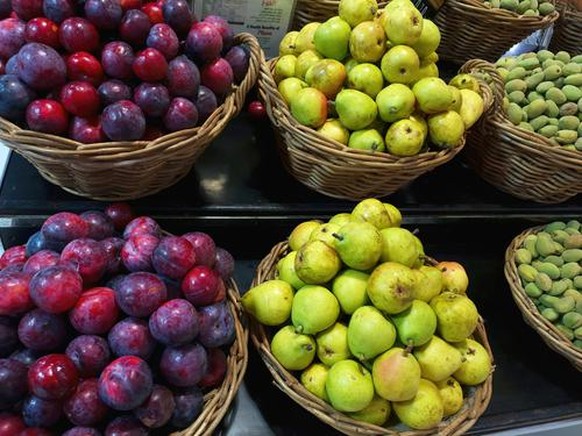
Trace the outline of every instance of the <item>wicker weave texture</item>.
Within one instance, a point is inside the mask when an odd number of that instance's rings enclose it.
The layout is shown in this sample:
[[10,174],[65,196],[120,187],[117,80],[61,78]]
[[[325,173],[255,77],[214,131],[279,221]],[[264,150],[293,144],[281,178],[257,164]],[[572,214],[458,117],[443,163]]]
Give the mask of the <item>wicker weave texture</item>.
[[555,204],[563,202],[582,192],[582,153],[574,150],[568,150],[554,144],[541,135],[517,127],[508,120],[502,107],[504,92],[503,80],[497,73],[493,64],[485,61],[476,59],[465,64],[462,70],[484,71],[494,78],[493,84],[495,99],[492,109],[483,116],[474,128],[462,155],[477,174],[500,190],[520,199],[546,204]]
[[556,10],[552,14],[545,16],[523,16],[511,11],[500,9],[491,9],[484,6],[481,0],[447,0],[434,17],[434,21],[441,33],[441,42],[439,46],[438,53],[441,59],[447,60],[458,64],[462,64],[471,59],[481,59],[494,62],[515,44],[519,42],[536,30],[547,28],[558,19],[559,14]]
[[140,198],[160,191],[174,184],[187,175],[198,158],[227,125],[241,110],[248,92],[255,85],[263,55],[256,37],[247,33],[236,34],[235,42],[247,44],[251,54],[247,75],[210,117],[199,127],[174,132],[151,141],[115,142],[84,144],[66,138],[23,129],[12,123],[0,118],[0,141],[30,162],[45,179],[71,193],[96,200],[107,201],[120,201]]
[[563,50],[568,52],[572,55],[576,55],[582,53],[582,11],[578,11],[575,7],[565,0],[558,0],[556,5],[560,15],[554,26],[554,31],[549,48],[555,52]]
[[[298,404],[323,422],[347,435],[365,435],[374,436],[379,435],[404,436],[461,435],[471,428],[487,408],[492,395],[493,380],[493,373],[479,386],[471,388],[463,406],[460,411],[444,420],[438,427],[427,430],[412,430],[402,424],[391,427],[383,427],[355,420],[336,410],[328,404],[305,389],[294,375],[281,366],[270,350],[270,332],[261,324],[249,317],[250,336],[253,343],[271,374],[276,386]],[[284,241],[275,245],[259,264],[251,287],[266,281],[275,277],[276,265],[279,259],[289,252],[288,242]],[[482,319],[479,323],[473,337],[486,348],[493,361],[493,357]]]
[[569,339],[549,321],[542,316],[533,302],[527,295],[524,290],[517,270],[517,264],[515,260],[515,253],[522,245],[527,236],[542,230],[543,226],[537,226],[526,230],[514,238],[506,249],[505,256],[504,273],[509,285],[513,299],[521,312],[524,320],[543,340],[551,349],[564,357],[578,370],[582,372],[582,349],[575,347]]
[[[292,27],[293,30],[299,30],[306,24],[313,22],[323,22],[335,15],[338,15],[339,0],[297,0],[294,13]],[[383,8],[389,1],[378,1],[378,7]]]
[[[301,183],[313,190],[330,197],[357,201],[369,197],[382,197],[393,193],[422,175],[453,159],[463,148],[465,141],[455,148],[433,151],[427,151],[411,157],[399,157],[383,152],[371,153],[366,151],[350,148],[338,142],[323,136],[315,130],[297,123],[278,90],[272,73],[277,57],[263,62],[257,84],[260,97],[264,102],[275,133],[277,149],[286,170]],[[490,88],[484,84],[481,88],[486,108],[489,108],[493,99]]]
[[207,436],[212,435],[228,411],[244,378],[248,362],[248,331],[243,309],[240,305],[240,294],[235,282],[231,279],[228,284],[227,295],[227,300],[235,321],[235,339],[228,352],[227,361],[227,369],[225,377],[221,385],[204,395],[204,404],[202,412],[188,428],[171,434],[171,436]]

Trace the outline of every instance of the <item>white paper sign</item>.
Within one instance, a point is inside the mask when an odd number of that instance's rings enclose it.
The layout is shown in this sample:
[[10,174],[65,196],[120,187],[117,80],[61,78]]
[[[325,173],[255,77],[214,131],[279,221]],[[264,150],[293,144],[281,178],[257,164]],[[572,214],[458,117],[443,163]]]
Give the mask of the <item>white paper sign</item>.
[[218,15],[226,19],[235,33],[247,32],[254,35],[260,44],[267,58],[277,57],[280,41],[289,30],[293,16],[295,5],[295,0],[193,0],[193,11],[199,20],[211,14]]

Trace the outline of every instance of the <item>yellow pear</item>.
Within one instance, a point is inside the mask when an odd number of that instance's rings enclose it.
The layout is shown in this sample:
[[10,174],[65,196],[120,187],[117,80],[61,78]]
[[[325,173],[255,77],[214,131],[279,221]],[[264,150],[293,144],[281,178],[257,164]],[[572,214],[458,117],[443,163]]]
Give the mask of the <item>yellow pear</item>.
[[288,242],[289,246],[292,251],[296,251],[310,239],[310,236],[313,230],[321,225],[323,221],[317,220],[308,220],[300,223],[294,227],[290,234],[288,238]]
[[395,402],[403,401],[412,399],[417,393],[421,376],[420,366],[412,354],[400,347],[393,347],[374,359],[372,370],[372,377],[375,389],[377,394],[384,399]]
[[315,362],[302,371],[300,378],[300,382],[307,390],[321,399],[327,402],[329,401],[325,388],[325,384],[329,368],[324,364]]
[[323,241],[317,240],[311,240],[304,244],[298,251],[295,263],[295,270],[299,278],[307,284],[323,284],[331,280],[338,273],[342,266],[341,259],[335,250]]
[[378,5],[376,0],[340,0],[338,7],[338,15],[349,24],[352,28],[364,21],[372,20],[375,16],[378,10]]
[[465,131],[465,124],[460,114],[452,110],[447,110],[447,111],[429,115],[428,120],[429,136],[432,143],[436,146],[444,149],[457,147],[462,143]]
[[281,40],[279,46],[279,56],[283,56],[289,54],[296,54],[295,47],[295,41],[300,31],[291,31],[287,32]]
[[288,282],[278,279],[274,279],[263,282],[247,291],[241,298],[241,303],[246,312],[250,314],[262,324],[272,326],[276,326],[286,322],[291,313],[292,302],[294,297],[294,292],[292,287]]
[[453,261],[441,261],[435,266],[442,272],[443,290],[461,294],[465,294],[468,288],[469,280],[466,270],[459,262]]
[[465,125],[465,129],[469,129],[482,116],[484,109],[484,101],[480,94],[470,89],[461,89],[460,92],[462,99],[459,111]]
[[420,58],[424,58],[437,50],[441,40],[441,36],[439,28],[430,19],[424,18],[423,21],[422,30],[418,39],[412,45],[412,47],[417,53]]
[[364,422],[376,425],[381,426],[387,421],[390,415],[391,409],[390,403],[386,400],[376,395],[375,395],[371,402],[362,410],[355,412],[347,412],[346,414],[353,419]]
[[374,395],[374,386],[370,372],[364,366],[352,359],[346,359],[336,363],[329,369],[326,381],[326,391],[331,404],[337,410],[345,412],[354,412],[359,411],[368,406],[373,399]]
[[451,376],[456,370],[460,368],[462,361],[461,353],[453,346],[438,336],[433,335],[429,341],[421,346],[417,347],[413,350],[413,354],[419,363],[421,368],[421,374],[423,378],[436,382],[443,380]]
[[297,291],[293,299],[291,313],[291,321],[297,332],[305,334],[316,334],[326,329],[334,324],[339,316],[340,310],[339,304],[336,298],[330,290],[318,285],[306,285]]
[[272,338],[270,343],[271,353],[284,368],[288,370],[302,370],[308,367],[312,362],[315,356],[316,350],[316,344],[314,339],[309,335],[298,333],[292,325],[286,325],[277,331]]
[[342,144],[347,145],[349,140],[350,134],[349,130],[344,126],[341,123],[339,119],[335,119],[329,118],[323,125],[317,129],[318,132],[327,138],[332,139]]
[[393,409],[401,422],[413,429],[420,430],[427,430],[435,427],[442,421],[444,414],[444,405],[438,389],[433,382],[425,379],[421,379],[418,387],[418,391],[414,398],[406,401],[392,403]]
[[443,286],[442,272],[434,266],[428,265],[422,265],[416,270],[420,276],[417,280],[417,284],[414,289],[414,298],[424,301],[428,303],[434,297],[441,293]]
[[295,53],[299,54],[307,50],[316,50],[314,42],[314,35],[317,29],[322,23],[314,21],[306,24],[300,29],[298,34],[295,39]]
[[489,354],[483,345],[471,338],[464,339],[466,340],[451,344],[461,352],[462,358],[462,363],[458,370],[453,373],[453,377],[462,384],[472,386],[478,385],[485,381],[492,371],[492,362]]
[[443,414],[445,418],[458,412],[462,408],[464,400],[462,387],[458,381],[453,377],[449,377],[441,381],[435,383],[443,401]]

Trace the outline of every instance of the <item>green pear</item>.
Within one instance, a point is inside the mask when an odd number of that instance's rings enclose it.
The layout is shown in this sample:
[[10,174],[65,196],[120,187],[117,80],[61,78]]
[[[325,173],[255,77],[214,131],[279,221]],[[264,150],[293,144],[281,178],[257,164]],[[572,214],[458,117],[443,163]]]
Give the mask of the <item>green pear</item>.
[[409,83],[409,86],[413,86],[420,80],[424,78],[439,77],[439,73],[438,66],[434,63],[430,63],[423,65],[421,60],[421,65],[416,76],[413,81]]
[[374,121],[377,116],[377,107],[375,102],[369,95],[357,90],[344,88],[337,95],[335,99],[335,109],[342,124],[347,128],[351,130],[358,130],[366,128]]
[[457,88],[450,85],[448,85],[449,88],[453,96],[451,105],[449,109],[455,111],[459,113],[462,105],[462,96],[461,91]]
[[437,323],[436,316],[429,304],[421,300],[415,299],[410,307],[401,313],[393,315],[390,318],[396,327],[397,334],[398,338],[402,344],[409,345],[416,347],[427,343],[432,337],[436,329]]
[[290,234],[288,238],[288,242],[289,246],[292,251],[296,251],[308,241],[313,230],[321,225],[323,221],[317,220],[308,220],[300,223],[294,227]]
[[323,57],[317,51],[313,50],[307,50],[296,56],[297,58],[295,65],[295,77],[296,77],[304,81],[305,80],[305,76],[310,67],[319,61],[323,59]]
[[336,321],[339,315],[340,311],[339,303],[331,291],[319,285],[306,285],[296,292],[293,300],[291,312],[291,321],[297,332],[305,334],[315,334],[324,330],[333,325]]
[[298,34],[295,39],[295,53],[300,54],[308,50],[316,50],[314,42],[314,35],[316,31],[321,24],[322,23],[314,21],[306,24],[300,29]]
[[484,112],[484,101],[480,94],[469,89],[459,89],[462,98],[462,102],[458,111],[462,118],[465,125],[465,129],[468,129],[474,125]]
[[277,279],[265,281],[250,289],[241,297],[241,303],[246,312],[250,314],[262,324],[270,326],[277,326],[287,321],[291,313],[292,302],[294,297],[294,292],[292,287],[288,282]]
[[363,221],[354,221],[346,224],[333,233],[333,237],[336,239],[334,247],[338,253],[343,263],[350,268],[364,271],[369,269],[376,265],[382,252],[382,238],[379,231],[373,224]]
[[382,254],[380,260],[383,262],[396,262],[411,268],[419,257],[420,253],[414,239],[414,234],[407,229],[400,227],[390,227],[381,230],[380,232],[383,242]]
[[340,227],[347,223],[352,221],[353,219],[351,213],[345,212],[341,212],[334,215],[330,218],[328,222],[331,223],[339,225]]
[[348,343],[348,328],[344,323],[336,322],[330,327],[316,334],[315,338],[317,346],[317,355],[320,361],[329,367],[341,360],[351,357],[351,353]]
[[351,215],[356,219],[366,221],[374,225],[379,230],[391,226],[391,221],[390,216],[384,204],[379,200],[375,198],[366,198],[358,202],[351,211]]
[[319,240],[324,242],[328,244],[329,246],[334,247],[336,242],[336,238],[332,235],[340,229],[340,227],[338,224],[327,222],[328,223],[323,223],[318,227],[313,230],[310,236],[310,240]]
[[350,132],[346,127],[342,125],[339,119],[329,118],[322,126],[317,129],[318,132],[327,138],[332,139],[342,144],[347,145],[349,140]]
[[443,281],[442,272],[434,266],[428,265],[422,265],[417,270],[420,277],[417,281],[417,285],[414,291],[414,298],[429,303],[432,298],[440,294],[443,289]]
[[346,359],[336,363],[329,369],[326,381],[326,390],[330,403],[336,410],[344,412],[354,412],[362,410],[369,405],[374,396],[374,386],[370,372],[359,363],[354,360]]
[[324,124],[327,118],[327,98],[320,90],[310,87],[299,90],[296,96],[291,100],[290,105],[291,112],[294,118],[301,124],[310,127],[317,128]]
[[473,332],[478,324],[479,316],[478,310],[472,300],[464,294],[459,294],[448,291],[444,291],[429,302],[437,317],[437,332],[446,342],[458,342],[470,336]]
[[278,90],[286,103],[289,105],[293,97],[297,95],[298,91],[304,88],[308,87],[307,83],[295,77],[290,77],[280,81],[278,84]]
[[349,44],[349,50],[351,57],[355,59],[359,62],[369,62],[373,63],[379,61],[386,51],[386,36],[383,28],[377,21],[371,20],[362,22],[353,28],[350,35]]
[[476,77],[470,74],[466,73],[459,73],[449,80],[449,84],[456,87],[460,89],[468,89],[472,90],[476,92],[480,92],[480,88],[479,83]]
[[451,344],[462,354],[462,363],[458,369],[452,376],[463,385],[474,386],[483,383],[491,373],[493,368],[490,356],[485,347],[473,339],[467,338],[466,340]]
[[410,119],[415,121],[420,124],[420,125],[422,129],[424,139],[425,137],[425,142],[428,135],[428,124],[424,114],[422,112],[416,111],[408,117]]
[[398,83],[393,83],[382,89],[376,96],[376,103],[378,107],[378,112],[381,119],[386,122],[393,122],[401,119],[406,118],[412,114],[414,110],[416,101],[414,94],[408,86]]
[[352,269],[344,269],[338,273],[332,282],[332,291],[338,300],[342,312],[348,315],[352,314],[360,307],[368,304],[369,300],[366,290],[369,274]]
[[386,400],[376,395],[375,395],[371,402],[363,409],[359,411],[345,413],[351,418],[355,420],[372,424],[379,426],[383,426],[389,418],[391,410],[390,403]]
[[297,253],[296,251],[291,251],[278,261],[276,267],[276,278],[285,281],[291,285],[296,291],[305,285],[305,284],[297,275],[295,271],[295,260]]
[[373,305],[382,311],[388,314],[397,314],[407,309],[412,303],[416,277],[410,268],[399,263],[393,262],[384,262],[374,268],[368,280],[367,290],[368,296]]
[[413,264],[412,268],[420,268],[424,263],[424,262],[426,255],[425,253],[423,244],[419,237],[418,238],[415,234],[414,236],[414,240],[416,244],[419,255],[417,261]]
[[403,44],[411,46],[415,44],[419,39],[421,35],[423,27],[423,17],[419,10],[408,0],[393,0],[399,2],[399,7],[393,7],[388,9],[384,18],[384,28],[387,38],[395,45]]
[[439,390],[440,395],[443,401],[443,416],[445,417],[453,415],[459,411],[463,407],[464,399],[462,387],[458,381],[453,377],[449,377],[441,381],[435,383],[435,384]]
[[408,84],[415,80],[420,68],[420,61],[418,56],[414,50],[410,47],[405,45],[397,45],[390,48],[384,55],[381,60],[381,70],[386,80],[390,83],[397,83]]
[[315,356],[316,350],[316,344],[314,339],[309,335],[297,333],[292,325],[286,325],[276,332],[272,338],[270,343],[271,353],[284,368],[288,370],[302,370],[308,367],[312,362]]
[[349,88],[358,90],[368,95],[372,98],[376,98],[377,94],[384,88],[384,78],[379,67],[374,64],[365,62],[363,63],[358,63],[350,69],[347,75],[347,85]]
[[297,57],[291,54],[287,54],[278,58],[275,64],[274,73],[274,78],[277,84],[283,79],[295,76],[295,70],[297,61]]
[[423,378],[428,379],[435,382],[443,380],[451,376],[461,365],[461,353],[453,346],[438,336],[432,335],[429,341],[413,350],[413,354],[419,363],[421,368],[421,374]]
[[314,34],[314,43],[315,49],[325,57],[341,61],[348,55],[348,48],[351,30],[350,25],[339,16],[332,16],[321,24],[316,30]]
[[296,54],[295,47],[295,42],[299,31],[288,31],[281,40],[279,44],[279,56],[283,56],[289,54]]
[[322,59],[311,66],[307,71],[305,75],[305,80],[308,84],[310,86],[320,90],[329,99],[333,99],[343,87],[347,76],[344,65],[340,62],[334,59]]
[[372,20],[375,16],[378,10],[378,5],[376,0],[340,0],[338,7],[338,15],[349,24],[352,28],[364,21]]
[[409,156],[414,156],[420,153],[425,141],[424,131],[422,125],[413,119],[408,118],[397,121],[390,125],[385,136],[385,143],[387,152],[393,155],[402,157]]
[[387,227],[398,227],[401,225],[402,221],[402,215],[399,209],[395,206],[393,204],[384,202],[383,204],[389,216],[390,220],[390,225]]
[[[420,61],[420,66],[426,66],[430,64],[436,64],[439,60],[439,56],[436,52],[432,52],[422,56],[419,55]],[[437,76],[438,78],[438,73]]]
[[335,249],[324,242],[319,240],[313,240],[307,242],[297,250],[297,254],[295,262],[295,270],[299,278],[307,284],[324,284],[331,280],[339,271],[342,265],[341,260]]
[[349,137],[348,144],[347,144],[349,148],[364,150],[371,152],[383,152],[385,149],[385,145],[383,136],[377,129],[369,128],[364,128],[366,129],[352,131]]
[[442,421],[444,414],[443,400],[441,399],[439,391],[435,384],[429,380],[421,379],[418,387],[418,391],[414,398],[406,401],[398,402],[393,403],[393,410],[402,423],[415,430],[427,430],[435,427]]
[[329,368],[324,364],[315,362],[301,372],[300,379],[301,384],[310,392],[319,398],[327,402],[329,401],[325,388],[325,385]]
[[449,109],[453,100],[453,95],[446,82],[438,77],[426,77],[417,81],[414,85],[412,89],[417,101],[420,110],[426,114],[433,114],[445,111]]
[[400,347],[393,347],[375,358],[372,369],[372,377],[376,393],[381,397],[389,401],[398,402],[412,399],[417,393],[421,377],[421,371],[420,366],[412,354],[406,350]]
[[448,110],[437,114],[430,115],[427,120],[429,129],[429,136],[432,143],[436,146],[444,149],[457,147],[462,143],[465,130],[465,125],[463,119],[460,114],[452,110]]
[[420,58],[424,58],[432,53],[436,52],[441,40],[441,36],[439,28],[430,19],[424,18],[423,21],[422,30],[419,37],[416,42],[411,45],[411,46],[417,53]]
[[362,361],[372,360],[373,358],[389,349],[394,345],[396,338],[396,330],[393,324],[375,307],[367,305],[359,308],[354,312],[350,318],[347,330],[347,339],[350,351],[356,358]]

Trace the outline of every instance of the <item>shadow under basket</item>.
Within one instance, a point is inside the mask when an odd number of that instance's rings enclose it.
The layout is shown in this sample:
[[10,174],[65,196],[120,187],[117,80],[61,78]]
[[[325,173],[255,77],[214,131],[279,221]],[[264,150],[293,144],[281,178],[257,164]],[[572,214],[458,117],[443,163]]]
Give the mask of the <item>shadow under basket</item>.
[[[310,392],[303,386],[295,375],[284,368],[271,353],[270,342],[273,332],[270,327],[265,327],[253,318],[249,317],[250,336],[253,343],[273,378],[274,384],[300,406],[328,425],[347,435],[367,435],[371,436],[382,435],[400,436],[459,435],[463,434],[472,427],[487,408],[492,395],[493,381],[493,371],[483,383],[468,390],[462,408],[455,414],[446,418],[436,427],[426,430],[413,430],[403,424],[382,427],[353,419],[346,415],[336,410],[332,406]],[[266,257],[262,259],[257,268],[255,276],[251,286],[253,287],[267,280],[275,278],[277,262],[290,251],[287,241],[283,241],[275,245]],[[493,357],[483,322],[481,319],[472,337],[486,348],[493,362]]]
[[240,293],[234,280],[230,279],[227,283],[227,301],[235,322],[235,339],[228,350],[226,375],[221,385],[204,394],[203,411],[188,428],[170,434],[170,436],[207,436],[212,435],[228,412],[242,382],[247,369],[248,359],[248,330],[246,326],[246,318],[240,303]]
[[[398,157],[385,152],[372,152],[351,148],[341,143],[326,137],[312,128],[300,124],[292,115],[287,104],[279,92],[273,76],[273,69],[278,57],[262,62],[261,71],[257,82],[260,97],[265,103],[266,110],[274,130],[277,148],[283,164],[288,173],[310,189],[327,196],[342,199],[357,201],[370,197],[383,197],[393,193],[422,175],[453,159],[464,147],[467,131],[461,143],[457,147],[438,150],[421,151],[418,155],[407,157]],[[490,106],[492,99],[491,89],[483,82],[481,90],[486,110]]]
[[504,273],[509,285],[513,299],[521,312],[524,320],[542,339],[551,349],[566,358],[577,370],[582,371],[582,349],[575,347],[572,342],[558,329],[548,320],[542,316],[530,297],[526,294],[521,282],[518,272],[515,257],[515,253],[522,245],[525,239],[528,235],[537,233],[543,229],[543,226],[537,226],[526,230],[514,238],[506,249],[505,256]]
[[563,0],[558,0],[556,4],[560,15],[554,26],[554,32],[548,48],[555,52],[562,51],[566,51],[573,56],[582,53],[582,12],[577,9],[567,1]]
[[554,204],[563,202],[582,192],[582,151],[564,149],[540,134],[519,128],[509,121],[503,109],[503,100],[505,93],[503,80],[497,72],[494,65],[482,60],[476,59],[466,63],[460,70],[479,71],[489,74],[492,79],[494,102],[491,110],[484,114],[472,130],[471,137],[464,150],[463,155],[470,167],[486,181],[502,191],[522,200],[528,200],[544,204]]
[[546,16],[530,16],[520,15],[514,12],[498,8],[487,8],[481,0],[446,0],[433,19],[442,34],[438,52],[440,58],[460,65],[471,59],[481,59],[494,62],[515,44],[520,42],[535,31],[547,28],[558,19],[559,13],[555,11]]
[[256,38],[247,32],[235,35],[235,44],[244,43],[250,50],[249,67],[246,76],[239,85],[235,85],[224,101],[201,126],[174,132],[151,141],[124,141],[84,144],[67,138],[24,129],[0,117],[0,142],[22,156],[36,168],[43,178],[69,192],[87,198],[104,201],[119,201],[137,199],[156,193],[176,183],[187,175],[198,158],[227,125],[242,109],[247,94],[254,85],[259,73],[262,51]]

